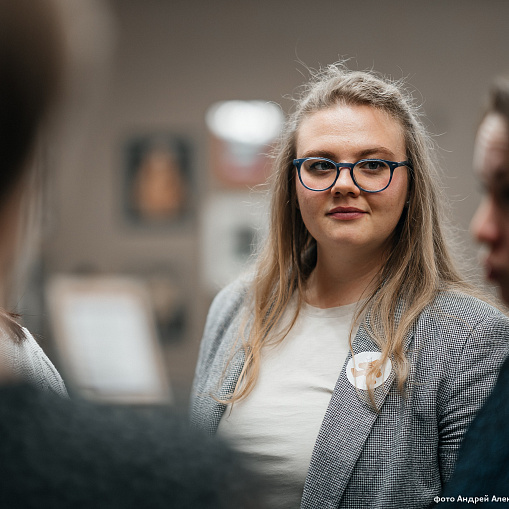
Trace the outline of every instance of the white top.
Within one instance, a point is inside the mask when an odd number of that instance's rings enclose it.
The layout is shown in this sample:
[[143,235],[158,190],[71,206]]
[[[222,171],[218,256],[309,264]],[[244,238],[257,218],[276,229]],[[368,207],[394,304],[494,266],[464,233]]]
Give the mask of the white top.
[[[349,334],[357,303],[323,310],[304,304],[294,325],[287,336],[279,345],[267,347],[262,350],[259,377],[254,388],[247,398],[226,409],[219,424],[218,433],[231,442],[233,446],[248,456],[253,467],[268,479],[271,490],[268,494],[270,505],[279,509],[299,507],[306,476],[315,442],[338,377],[349,351]],[[291,320],[295,307],[290,305],[283,316],[282,327]]]

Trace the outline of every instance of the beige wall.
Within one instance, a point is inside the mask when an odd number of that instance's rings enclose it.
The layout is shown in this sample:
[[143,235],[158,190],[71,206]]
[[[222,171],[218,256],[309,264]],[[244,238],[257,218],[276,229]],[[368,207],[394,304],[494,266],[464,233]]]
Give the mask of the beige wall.
[[[361,69],[372,67],[396,78],[405,77],[417,89],[416,100],[423,103],[432,132],[436,133],[450,197],[453,201],[453,222],[465,231],[478,201],[475,179],[471,175],[472,142],[482,99],[493,76],[509,69],[509,2],[501,0],[381,1],[298,0],[293,2],[220,0],[212,1],[110,0],[117,27],[117,45],[108,86],[96,126],[89,134],[78,158],[59,173],[52,199],[52,223],[44,251],[46,268],[51,272],[69,271],[84,266],[104,271],[127,272],[159,265],[173,265],[186,278],[185,296],[192,305],[187,340],[169,349],[170,375],[183,395],[187,392],[209,297],[200,289],[198,220],[189,231],[139,231],[124,222],[120,208],[120,189],[123,166],[123,144],[127,136],[161,130],[189,136],[195,146],[194,168],[202,179],[197,187],[198,208],[212,186],[207,177],[207,141],[203,114],[212,102],[225,99],[261,99],[279,102],[286,111],[291,103],[285,96],[295,91],[306,73],[301,61],[311,68],[330,63],[341,57],[352,58],[350,66]],[[460,237],[468,244],[468,234],[464,231]]]

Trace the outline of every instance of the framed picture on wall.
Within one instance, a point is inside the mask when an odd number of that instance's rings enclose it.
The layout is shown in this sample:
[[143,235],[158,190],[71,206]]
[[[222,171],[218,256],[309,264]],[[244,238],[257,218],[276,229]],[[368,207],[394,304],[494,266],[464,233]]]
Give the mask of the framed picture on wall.
[[154,309],[145,283],[140,279],[128,276],[86,276],[56,275],[47,284],[46,293],[52,328],[65,372],[70,378],[73,388],[86,397],[106,402],[139,403],[171,402],[173,395],[163,360],[163,356],[155,322]]
[[260,240],[265,237],[268,227],[269,197],[265,194],[252,192],[226,192],[222,191],[209,196],[203,205],[202,213],[201,262],[203,282],[206,289],[212,294],[234,280],[244,272],[248,270],[253,259],[253,254],[257,251]]
[[161,227],[188,226],[192,219],[194,206],[193,187],[193,177],[191,163],[191,142],[184,137],[163,133],[136,136],[129,139],[125,144],[125,159],[123,201],[123,214],[129,224],[142,227]]

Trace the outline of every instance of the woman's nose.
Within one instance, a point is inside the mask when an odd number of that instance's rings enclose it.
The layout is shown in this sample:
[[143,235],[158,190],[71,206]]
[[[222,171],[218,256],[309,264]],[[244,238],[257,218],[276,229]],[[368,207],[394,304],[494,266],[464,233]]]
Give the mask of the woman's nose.
[[334,194],[339,194],[343,195],[350,194],[356,196],[360,194],[360,190],[354,182],[349,168],[340,168],[340,172],[336,181],[330,191]]
[[491,198],[485,197],[479,206],[471,221],[470,228],[473,235],[478,242],[491,245],[496,243],[500,237],[500,230],[497,219],[496,206]]

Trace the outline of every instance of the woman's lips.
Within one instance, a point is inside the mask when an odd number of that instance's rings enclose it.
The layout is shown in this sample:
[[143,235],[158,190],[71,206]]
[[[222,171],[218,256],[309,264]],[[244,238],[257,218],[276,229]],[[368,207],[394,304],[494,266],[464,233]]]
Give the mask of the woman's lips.
[[357,208],[351,207],[336,207],[327,213],[327,215],[336,219],[345,220],[350,220],[357,219],[361,217],[367,213]]

